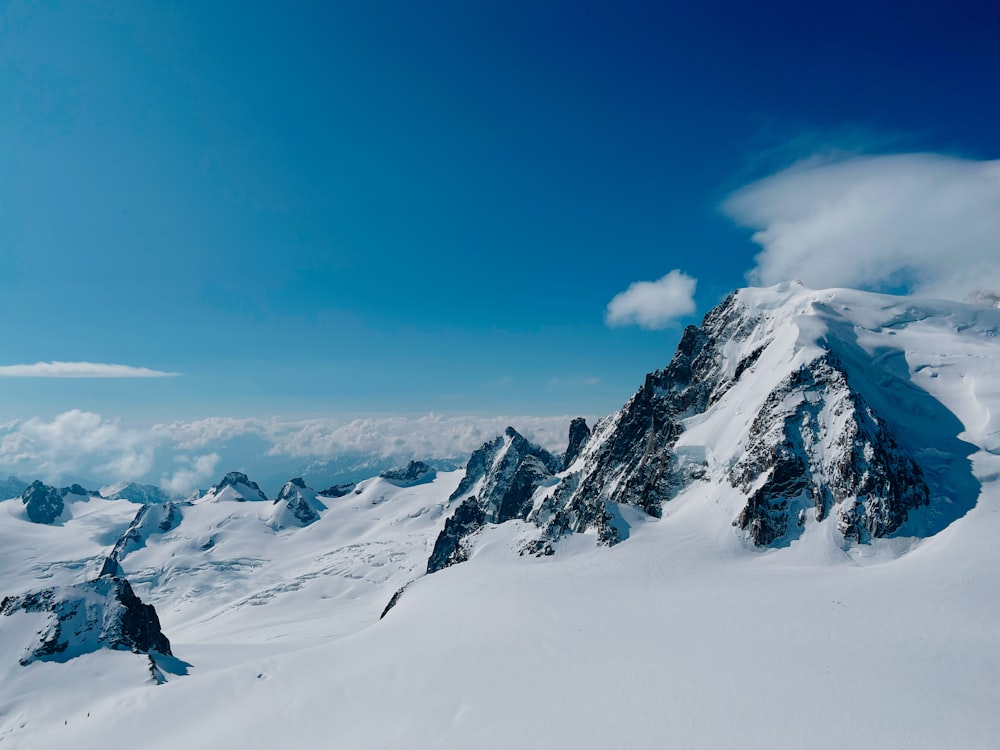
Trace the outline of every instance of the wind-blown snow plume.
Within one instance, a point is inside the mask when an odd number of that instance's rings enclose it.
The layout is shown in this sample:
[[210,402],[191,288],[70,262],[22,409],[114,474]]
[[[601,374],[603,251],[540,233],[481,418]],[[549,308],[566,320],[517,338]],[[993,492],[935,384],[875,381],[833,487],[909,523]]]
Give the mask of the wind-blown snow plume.
[[727,200],[722,209],[738,223],[756,230],[752,240],[763,248],[747,278],[754,284],[769,285],[794,278],[816,288],[843,286],[882,290],[904,287],[922,294],[963,299],[980,290],[1000,290],[1000,267],[996,262],[1000,248],[1000,161],[974,161],[933,154],[922,153],[860,157],[834,162],[804,162],[740,189]]

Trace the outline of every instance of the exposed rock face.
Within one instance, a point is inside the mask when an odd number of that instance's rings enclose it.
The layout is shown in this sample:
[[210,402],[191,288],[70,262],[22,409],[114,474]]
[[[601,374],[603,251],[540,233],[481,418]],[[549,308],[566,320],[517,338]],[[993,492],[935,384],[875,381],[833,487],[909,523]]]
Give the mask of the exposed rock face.
[[63,493],[55,488],[47,485],[36,479],[21,495],[22,501],[26,507],[28,517],[33,523],[50,524],[54,523],[64,510]]
[[7,596],[0,603],[0,615],[11,615],[18,611],[50,613],[51,617],[39,635],[39,642],[20,659],[23,666],[38,660],[62,661],[102,648],[147,653],[171,654],[169,641],[163,633],[154,607],[143,603],[135,594],[127,580],[114,575],[107,575],[76,585],[50,588],[18,596]]
[[82,497],[100,497],[100,492],[85,489],[79,484],[75,483],[67,487],[61,488],[60,493],[65,497],[72,495]]
[[326,506],[317,498],[317,493],[306,485],[303,479],[295,478],[285,484],[274,502],[274,508],[269,523],[276,531],[290,526],[307,526],[320,518],[320,512],[326,510]]
[[427,569],[429,573],[467,559],[466,540],[487,523],[501,523],[509,520],[526,518],[532,507],[532,500],[536,489],[552,480],[561,463],[546,450],[529,442],[512,427],[508,427],[504,434],[485,444],[473,453],[467,465],[466,474],[448,502],[462,501],[436,541]]
[[893,434],[858,393],[852,391],[838,357],[828,352],[791,374],[769,396],[754,421],[747,452],[731,471],[729,481],[748,495],[747,505],[735,523],[758,545],[771,545],[795,537],[801,515],[808,509],[821,521],[838,505],[838,527],[846,538],[862,542],[894,532],[905,520],[909,510],[929,503],[929,493],[920,468],[912,458],[902,453]]
[[390,469],[382,472],[379,476],[400,487],[407,487],[432,482],[436,476],[436,471],[423,461],[410,461],[405,467]]
[[234,500],[238,502],[253,501],[269,501],[256,483],[252,481],[243,472],[228,472],[220,482],[212,487],[206,495],[218,499]]
[[622,541],[623,527],[613,522],[617,515],[613,504],[636,505],[654,517],[660,517],[662,505],[694,478],[695,468],[678,461],[672,448],[683,429],[681,422],[684,418],[702,412],[726,392],[734,380],[721,365],[723,361],[722,345],[729,340],[744,335],[753,329],[753,321],[747,319],[731,296],[707,315],[701,328],[690,326],[684,331],[676,353],[667,367],[647,375],[644,383],[618,413],[599,422],[582,448],[587,462],[574,478],[565,478],[560,489],[533,519],[544,528],[539,546],[543,549],[566,533],[596,529],[601,543],[612,544]]
[[467,539],[482,528],[488,521],[487,515],[482,506],[475,496],[470,496],[459,505],[452,516],[446,520],[444,529],[437,538],[427,566],[427,574],[433,573],[451,565],[468,560],[468,548],[465,543]]
[[562,468],[564,471],[568,469],[580,454],[584,445],[590,437],[591,432],[584,418],[579,417],[573,419],[570,423],[568,445],[567,450],[564,456]]

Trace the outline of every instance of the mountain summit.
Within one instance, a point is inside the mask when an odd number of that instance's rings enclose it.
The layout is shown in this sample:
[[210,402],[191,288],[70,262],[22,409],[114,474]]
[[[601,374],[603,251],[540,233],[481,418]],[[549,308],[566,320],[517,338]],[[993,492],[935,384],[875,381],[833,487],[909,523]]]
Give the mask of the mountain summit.
[[[669,365],[646,376],[644,383],[618,412],[599,421],[590,433],[579,419],[574,421],[558,479],[546,480],[554,467],[520,463],[507,474],[522,477],[517,508],[505,514],[479,499],[480,514],[467,502],[457,509],[431,557],[429,571],[465,558],[469,551],[442,555],[446,535],[468,538],[485,525],[515,518],[534,523],[541,531],[521,551],[547,554],[569,532],[594,532],[601,544],[614,545],[629,536],[628,506],[660,518],[677,497],[703,505],[705,514],[732,527],[747,543],[759,547],[783,547],[815,531],[843,547],[893,535],[928,536],[970,509],[979,490],[967,458],[975,448],[958,437],[964,426],[937,396],[954,391],[970,366],[977,366],[976,348],[995,344],[998,321],[996,311],[957,303],[925,301],[847,290],[812,291],[795,282],[766,289],[744,289],[732,294],[706,315],[700,326],[688,326]],[[482,474],[480,450],[470,461],[462,489]],[[490,487],[491,496],[512,492],[515,483],[508,480],[500,490]],[[464,547],[451,538],[449,551]]]

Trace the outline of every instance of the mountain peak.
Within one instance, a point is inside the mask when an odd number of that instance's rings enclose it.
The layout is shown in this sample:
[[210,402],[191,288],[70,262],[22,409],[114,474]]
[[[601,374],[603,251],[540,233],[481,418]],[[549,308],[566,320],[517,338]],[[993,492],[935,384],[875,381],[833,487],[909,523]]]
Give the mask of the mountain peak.
[[[542,531],[524,550],[547,554],[564,534],[592,530],[603,544],[619,543],[630,534],[621,509],[630,505],[659,518],[666,504],[681,496],[701,498],[709,514],[719,513],[751,546],[786,547],[821,525],[846,547],[898,533],[932,534],[968,510],[975,501],[976,484],[965,458],[973,449],[959,438],[964,426],[931,394],[945,387],[934,378],[951,374],[938,355],[917,348],[950,337],[945,357],[993,343],[1000,327],[1000,314],[981,306],[839,289],[813,290],[793,281],[768,288],[746,288],[730,294],[696,326],[687,326],[668,365],[647,375],[642,385],[617,413],[599,421],[591,432],[582,421],[571,424],[570,444],[557,476],[545,478],[514,445],[524,439],[508,427],[506,445],[494,440],[472,455],[465,478],[451,500],[464,500],[444,529],[429,563],[429,572],[465,558],[464,541],[484,525],[515,518],[532,522]],[[513,448],[519,455],[513,464],[500,461],[500,454]],[[500,502],[517,485],[518,502]]]
[[206,493],[205,498],[212,500],[231,500],[239,502],[252,501],[268,501],[268,499],[257,484],[248,478],[247,474],[236,471],[232,471],[227,473],[219,483],[215,485]]

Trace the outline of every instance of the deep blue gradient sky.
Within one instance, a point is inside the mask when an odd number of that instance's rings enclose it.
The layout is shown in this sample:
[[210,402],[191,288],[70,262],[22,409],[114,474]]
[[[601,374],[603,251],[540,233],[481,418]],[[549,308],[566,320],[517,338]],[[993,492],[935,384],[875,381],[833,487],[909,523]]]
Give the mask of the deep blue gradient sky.
[[5,378],[0,385],[0,421],[79,409],[149,421],[217,415],[248,416],[390,413],[601,414],[617,408],[649,371],[668,362],[681,328],[653,331],[604,325],[605,306],[632,283],[679,269],[698,279],[694,320],[744,281],[759,248],[719,208],[733,190],[817,152],[876,153],[929,150],[978,160],[1000,157],[1000,15],[989,3],[717,3],[461,2],[204,3],[74,2],[7,5],[0,37],[0,314],[5,322],[2,366],[52,360],[123,364],[181,373],[182,377],[146,379]]

